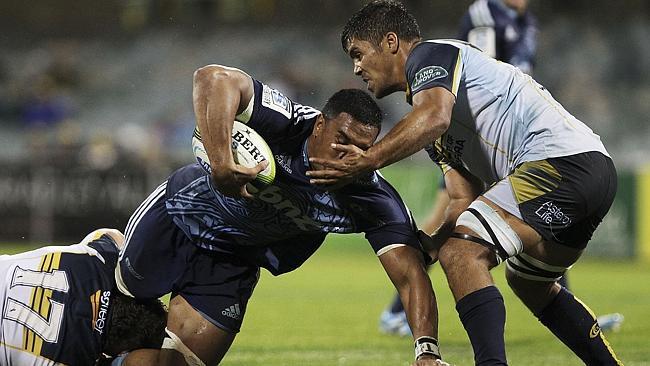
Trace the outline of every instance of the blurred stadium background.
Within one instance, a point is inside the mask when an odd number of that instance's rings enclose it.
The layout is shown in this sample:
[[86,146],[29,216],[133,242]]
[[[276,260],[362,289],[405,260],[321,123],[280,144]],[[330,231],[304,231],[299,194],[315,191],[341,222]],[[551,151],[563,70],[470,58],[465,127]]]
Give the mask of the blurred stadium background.
[[[173,169],[193,161],[189,144],[194,124],[191,100],[192,73],[199,66],[216,63],[239,67],[303,103],[320,107],[337,88],[365,86],[352,73],[352,66],[340,47],[339,32],[346,19],[366,1],[354,0],[303,1],[295,0],[107,0],[103,1],[37,0],[26,2],[0,1],[0,226],[0,255],[47,243],[73,243],[95,227],[124,227],[133,208]],[[650,123],[650,2],[644,0],[605,1],[601,0],[531,0],[531,9],[540,20],[539,51],[534,75],[566,108],[600,134],[620,170],[620,189],[614,206],[588,249],[589,263],[573,277],[577,291],[593,289],[594,304],[605,304],[603,311],[617,311],[638,301],[628,314],[648,314],[650,243]],[[315,348],[292,338],[279,349],[270,341],[255,349],[252,336],[270,328],[287,326],[285,318],[268,325],[264,307],[273,306],[274,293],[300,287],[301,281],[322,284],[328,294],[336,290],[327,286],[333,272],[358,276],[371,251],[348,249],[350,240],[364,247],[361,238],[338,238],[303,271],[258,289],[244,333],[224,363],[250,365],[265,359],[259,355],[286,352],[276,361],[265,360],[264,365],[275,364],[321,364],[396,364],[411,357],[405,342],[384,338],[363,345],[358,339],[324,335],[316,338],[334,350],[324,356],[314,356]],[[335,332],[337,321],[354,325],[351,335],[364,334],[358,327],[371,330],[362,337],[379,337],[375,332],[376,316],[390,296],[390,288],[375,264],[365,275],[376,279],[350,286],[357,290],[367,289],[366,296],[332,295],[338,300],[345,299],[320,326]],[[439,173],[422,153],[383,171],[396,186],[418,218],[424,218],[434,195]],[[412,0],[403,2],[417,16],[425,38],[454,38],[459,19],[471,1]],[[636,323],[638,333],[624,355],[642,365],[650,356],[647,343],[648,324]],[[310,325],[309,312],[323,307],[317,290],[289,293],[298,304],[291,313],[306,309],[300,321]],[[534,333],[515,335],[521,359],[543,346],[534,334],[555,343],[536,325]],[[400,94],[380,101],[387,115],[384,131],[408,109]],[[347,344],[343,349],[372,351],[367,344],[384,346],[380,357],[349,356],[335,346]],[[468,345],[459,327],[456,331],[458,360],[471,360]],[[443,293],[446,286],[439,275],[433,280]],[[450,302],[443,312],[457,322]],[[330,271],[319,279],[316,264]],[[293,328],[312,336],[319,331]],[[363,324],[355,310],[367,316]],[[271,304],[256,302],[271,297]],[[621,277],[606,275],[610,269]],[[573,360],[554,364],[577,364]],[[538,364],[550,364],[553,357]]]

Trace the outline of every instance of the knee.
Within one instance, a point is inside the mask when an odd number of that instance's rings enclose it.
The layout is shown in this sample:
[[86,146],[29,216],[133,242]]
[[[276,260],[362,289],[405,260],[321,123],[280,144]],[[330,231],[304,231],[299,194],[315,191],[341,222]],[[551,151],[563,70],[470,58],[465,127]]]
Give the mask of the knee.
[[443,245],[439,252],[439,261],[444,271],[448,272],[451,270],[462,270],[468,266],[479,267],[484,267],[489,270],[493,265],[493,253],[488,249],[480,245],[472,243],[467,243],[455,240],[452,239]]

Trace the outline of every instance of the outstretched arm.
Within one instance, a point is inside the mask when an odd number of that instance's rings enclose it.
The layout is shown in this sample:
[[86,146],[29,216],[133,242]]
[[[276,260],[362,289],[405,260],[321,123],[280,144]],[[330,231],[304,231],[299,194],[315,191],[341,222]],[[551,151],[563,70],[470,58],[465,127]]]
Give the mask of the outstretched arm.
[[325,166],[322,170],[307,172],[313,184],[331,185],[343,180],[349,180],[355,176],[376,170],[403,159],[419,151],[439,138],[448,129],[451,119],[451,115],[455,100],[455,96],[448,90],[442,87],[437,87],[420,91],[413,98],[413,109],[400,120],[398,124],[380,141],[365,151],[353,145],[344,145],[336,144],[332,146],[335,150],[347,153],[341,160],[331,160],[315,158],[310,158],[311,162]]
[[[379,258],[387,274],[397,289],[406,312],[408,321],[411,328],[414,340],[424,337],[434,338],[437,343],[438,331],[438,317],[436,299],[431,284],[421,253],[414,248],[407,246],[401,246],[381,254]],[[435,359],[440,357],[439,351],[436,350],[435,354],[423,354],[419,359],[417,365],[435,365]]]
[[374,169],[379,169],[403,159],[421,150],[435,141],[448,129],[455,100],[455,96],[449,91],[441,86],[419,92],[413,98],[413,109],[400,120],[396,126],[379,142],[370,148],[367,152]]
[[245,184],[254,179],[265,167],[261,164],[253,168],[248,168],[238,165],[234,161],[231,149],[231,136],[233,123],[236,116],[245,110],[254,93],[252,78],[242,71],[238,69],[217,65],[209,65],[195,70],[193,84],[193,101],[196,120],[202,140],[212,167],[212,175],[217,189],[227,196],[236,196],[253,197],[245,190]]

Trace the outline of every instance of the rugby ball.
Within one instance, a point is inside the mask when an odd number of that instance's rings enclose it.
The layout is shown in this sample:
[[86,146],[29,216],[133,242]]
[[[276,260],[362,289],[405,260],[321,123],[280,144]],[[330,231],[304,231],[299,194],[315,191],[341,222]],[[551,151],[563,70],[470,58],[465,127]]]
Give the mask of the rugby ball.
[[[268,161],[268,166],[257,175],[256,179],[247,185],[247,189],[252,193],[256,193],[262,188],[273,183],[276,171],[275,161],[271,149],[262,137],[256,131],[244,124],[234,120],[232,131],[232,139],[231,146],[235,163],[251,168],[264,161]],[[197,161],[200,165],[207,173],[211,174],[212,170],[208,156],[201,139],[201,135],[197,125],[194,131],[192,142],[193,153]]]

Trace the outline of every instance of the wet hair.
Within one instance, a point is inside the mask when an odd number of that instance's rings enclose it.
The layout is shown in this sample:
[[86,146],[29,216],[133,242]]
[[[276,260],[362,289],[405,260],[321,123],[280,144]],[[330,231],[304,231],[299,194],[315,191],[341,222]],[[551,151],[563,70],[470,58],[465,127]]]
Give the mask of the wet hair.
[[346,113],[359,122],[363,124],[375,127],[380,131],[383,117],[381,109],[369,94],[359,89],[341,89],[329,98],[322,111],[325,120],[330,120],[337,117],[340,113]]
[[376,0],[367,4],[350,18],[346,24],[341,34],[341,43],[343,48],[347,53],[349,42],[353,39],[367,41],[375,46],[379,45],[385,35],[390,32],[394,32],[401,39],[408,41],[416,40],[421,38],[419,27],[415,18],[408,12],[403,4],[397,1],[389,0]]
[[123,352],[143,348],[151,348],[158,349],[162,346],[167,320],[167,312],[163,304],[157,299],[135,299],[122,294],[116,289],[111,296],[112,306],[110,324],[103,349],[104,354],[115,356]]

